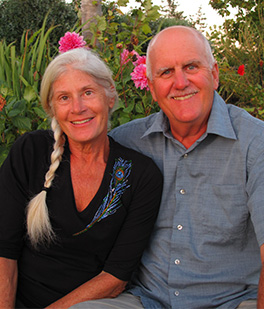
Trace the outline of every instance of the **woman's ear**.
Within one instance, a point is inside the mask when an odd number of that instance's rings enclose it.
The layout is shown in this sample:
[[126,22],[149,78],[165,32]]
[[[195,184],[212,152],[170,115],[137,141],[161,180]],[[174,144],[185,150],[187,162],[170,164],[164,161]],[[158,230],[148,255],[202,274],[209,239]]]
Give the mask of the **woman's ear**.
[[[116,98],[115,96],[111,98],[109,98],[109,100],[108,105],[110,109],[110,110],[114,107]],[[115,88],[116,87],[112,86],[111,86],[110,90],[111,88],[111,93],[114,93],[115,92]]]

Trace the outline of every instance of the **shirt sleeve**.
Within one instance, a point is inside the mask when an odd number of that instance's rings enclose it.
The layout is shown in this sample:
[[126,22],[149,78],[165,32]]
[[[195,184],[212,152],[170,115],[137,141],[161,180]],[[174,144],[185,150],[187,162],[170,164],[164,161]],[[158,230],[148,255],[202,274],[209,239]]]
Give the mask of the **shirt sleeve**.
[[251,215],[251,219],[253,223],[257,239],[259,246],[264,245],[264,202],[263,198],[264,178],[264,147],[263,138],[256,137],[250,146],[248,150],[247,157],[247,173],[246,190],[248,197],[248,207]]
[[157,217],[161,198],[163,182],[162,174],[152,160],[147,158],[141,162],[139,167],[134,170],[134,176],[132,182],[133,191],[131,199],[129,202],[128,212],[124,223],[119,233],[113,248],[104,266],[104,271],[110,273],[120,279],[125,281],[129,280],[133,272],[137,267],[141,258],[143,251],[147,244]]

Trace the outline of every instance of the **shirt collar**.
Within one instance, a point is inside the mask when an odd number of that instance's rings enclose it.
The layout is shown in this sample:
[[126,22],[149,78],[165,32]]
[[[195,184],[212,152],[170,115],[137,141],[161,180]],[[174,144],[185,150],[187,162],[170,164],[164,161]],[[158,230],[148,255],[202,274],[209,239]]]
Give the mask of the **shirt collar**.
[[[215,134],[226,138],[233,139],[237,139],[236,135],[233,128],[226,104],[219,94],[215,91],[213,104],[210,116],[208,122],[207,130],[206,134]],[[150,124],[148,128],[142,136],[142,138],[153,133],[161,132],[166,136],[169,130],[169,121],[166,115],[161,111],[157,113]]]
[[166,133],[169,129],[169,122],[167,117],[163,112],[161,109],[155,116],[152,121],[150,123],[148,128],[142,136],[143,137],[147,136],[153,133],[157,133],[159,132]]
[[214,97],[214,99],[210,116],[208,122],[207,130],[207,134],[214,134],[225,137],[226,138],[233,139],[237,140],[237,137],[233,128],[228,109],[226,104],[224,101],[217,92],[215,92]]

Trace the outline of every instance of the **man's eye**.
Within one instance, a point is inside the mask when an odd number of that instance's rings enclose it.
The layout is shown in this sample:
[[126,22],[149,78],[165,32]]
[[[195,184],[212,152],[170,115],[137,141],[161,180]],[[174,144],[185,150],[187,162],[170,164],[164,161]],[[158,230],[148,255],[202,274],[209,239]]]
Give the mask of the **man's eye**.
[[92,94],[92,91],[88,90],[86,92],[85,90],[85,95],[88,96]]
[[197,66],[192,64],[191,64],[186,67],[188,71],[193,71],[197,69]]
[[170,69],[168,69],[166,70],[161,73],[161,77],[167,78],[167,77],[171,76],[172,72],[172,70]]

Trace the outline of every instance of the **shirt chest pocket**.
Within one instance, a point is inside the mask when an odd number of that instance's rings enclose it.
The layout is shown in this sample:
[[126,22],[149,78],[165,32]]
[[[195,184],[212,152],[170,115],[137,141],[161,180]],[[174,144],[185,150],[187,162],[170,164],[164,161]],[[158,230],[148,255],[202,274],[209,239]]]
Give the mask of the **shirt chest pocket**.
[[214,237],[217,242],[230,242],[237,238],[240,238],[247,228],[249,218],[249,214],[247,206],[247,197],[243,185],[221,185],[207,184],[200,194],[202,194],[201,199],[203,202],[200,206],[200,219],[202,220],[201,224],[206,233],[210,233],[210,235]]

